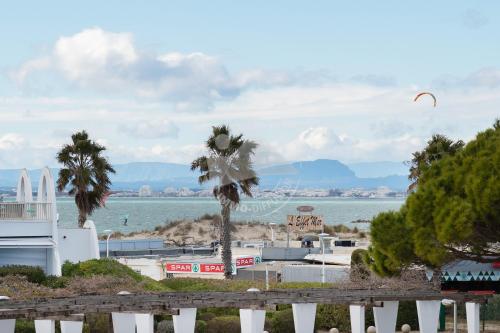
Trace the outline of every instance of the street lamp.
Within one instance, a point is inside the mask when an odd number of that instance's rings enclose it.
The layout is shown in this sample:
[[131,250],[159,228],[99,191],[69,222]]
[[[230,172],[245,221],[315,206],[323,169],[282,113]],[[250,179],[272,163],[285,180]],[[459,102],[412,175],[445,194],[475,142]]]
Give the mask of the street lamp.
[[326,233],[321,233],[318,235],[319,237],[322,254],[322,265],[321,278],[321,282],[324,283],[325,283],[325,255],[324,238],[330,235]]
[[274,228],[276,225],[276,223],[269,223],[269,226],[271,230],[271,241],[272,247],[274,247],[275,235]]
[[113,232],[112,230],[108,229],[106,230],[104,230],[103,233],[107,234],[106,243],[106,256],[108,259],[109,255],[109,240]]
[[449,299],[444,299],[440,302],[445,306],[449,306],[453,305],[454,322],[453,325],[453,333],[457,333],[457,304],[455,300]]

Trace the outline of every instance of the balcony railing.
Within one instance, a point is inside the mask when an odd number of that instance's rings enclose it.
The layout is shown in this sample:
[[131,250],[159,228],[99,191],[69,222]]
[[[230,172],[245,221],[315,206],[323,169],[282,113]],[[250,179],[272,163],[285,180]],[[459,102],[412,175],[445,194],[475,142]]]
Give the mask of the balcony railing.
[[37,221],[35,220],[47,221],[51,220],[52,216],[52,210],[51,203],[20,203],[11,202],[7,203],[0,203],[0,220],[20,220]]

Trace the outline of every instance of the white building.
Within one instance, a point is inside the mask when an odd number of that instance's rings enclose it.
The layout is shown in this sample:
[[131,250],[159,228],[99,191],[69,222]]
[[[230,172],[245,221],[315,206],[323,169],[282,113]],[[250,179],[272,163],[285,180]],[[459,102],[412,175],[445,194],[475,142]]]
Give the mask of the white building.
[[16,202],[0,202],[0,266],[13,265],[25,265],[42,267],[47,274],[61,276],[61,264],[66,261],[77,262],[99,257],[98,239],[93,221],[87,221],[84,228],[64,229],[58,227],[58,219],[54,181],[49,168],[44,168],[41,173],[36,200],[33,199],[31,182],[27,170],[22,170],[18,181]]
[[144,186],[141,186],[138,193],[139,197],[151,197],[153,193],[151,186],[147,185],[142,185]]

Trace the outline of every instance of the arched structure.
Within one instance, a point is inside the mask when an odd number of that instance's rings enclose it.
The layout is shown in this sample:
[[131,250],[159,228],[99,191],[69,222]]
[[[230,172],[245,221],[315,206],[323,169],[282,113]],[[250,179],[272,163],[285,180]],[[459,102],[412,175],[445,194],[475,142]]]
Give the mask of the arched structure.
[[18,181],[16,198],[16,202],[0,202],[0,255],[0,266],[11,265],[25,265],[42,267],[48,275],[61,275],[61,263],[67,260],[73,262],[83,261],[99,257],[97,232],[94,223],[88,220],[83,228],[59,228],[55,186],[54,179],[49,168],[45,167],[41,171],[36,199],[33,201],[32,188],[29,175],[26,169],[21,170]]
[[30,179],[28,173],[26,169],[22,169],[19,177],[18,182],[16,196],[16,202],[21,203],[29,203],[33,201],[32,192],[32,188]]
[[56,200],[55,191],[55,186],[53,177],[49,168],[45,167],[42,171],[40,176],[37,195],[37,202],[42,203],[48,203],[55,204]]

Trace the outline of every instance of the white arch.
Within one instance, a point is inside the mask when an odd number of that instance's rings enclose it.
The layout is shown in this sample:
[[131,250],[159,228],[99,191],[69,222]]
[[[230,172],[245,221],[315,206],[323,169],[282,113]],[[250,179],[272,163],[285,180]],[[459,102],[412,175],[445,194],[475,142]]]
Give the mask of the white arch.
[[16,198],[16,202],[21,203],[26,203],[33,202],[32,191],[32,187],[30,179],[28,173],[26,169],[22,169],[18,180]]
[[54,180],[51,173],[49,168],[45,166],[42,170],[38,187],[37,202],[42,203],[55,203],[56,199],[55,192]]

